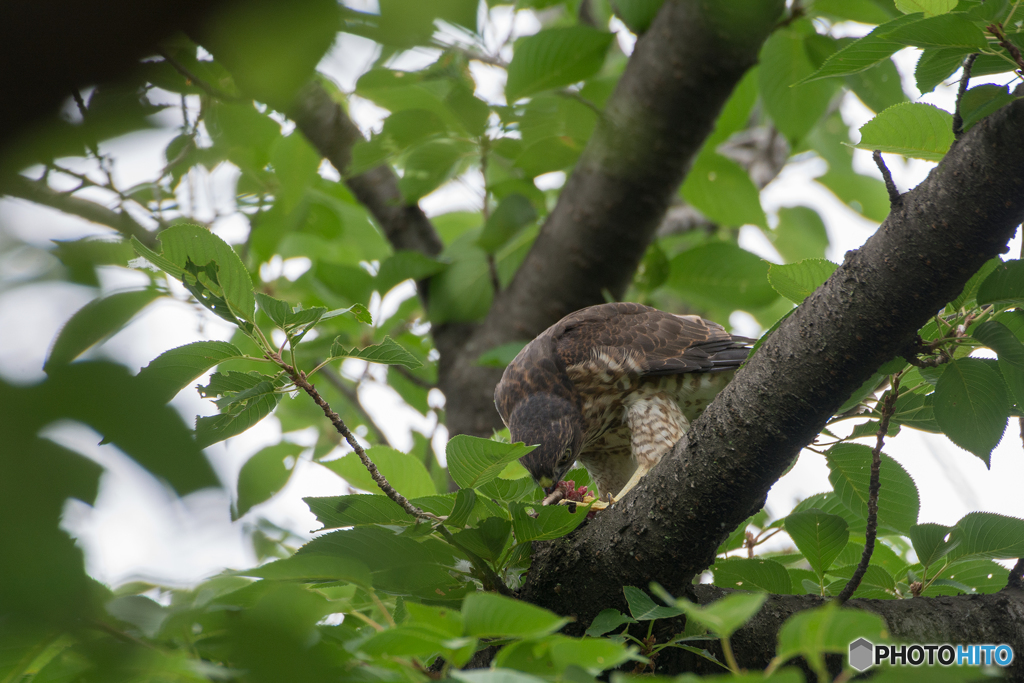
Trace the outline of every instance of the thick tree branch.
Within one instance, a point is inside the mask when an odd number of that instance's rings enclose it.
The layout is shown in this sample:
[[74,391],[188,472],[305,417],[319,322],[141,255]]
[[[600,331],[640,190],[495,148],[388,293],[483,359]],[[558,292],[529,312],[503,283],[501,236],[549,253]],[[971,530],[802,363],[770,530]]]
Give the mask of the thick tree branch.
[[492,406],[492,392],[501,371],[477,366],[474,359],[489,348],[515,340],[528,340],[571,311],[604,301],[604,289],[619,297],[628,285],[692,160],[711,131],[718,114],[744,73],[755,63],[761,46],[782,10],[783,2],[767,2],[745,7],[741,16],[723,16],[728,4],[690,0],[667,1],[648,31],[641,37],[595,131],[537,239],[511,284],[497,296],[483,325],[476,330],[460,355],[441,368],[441,387],[446,396],[449,431],[485,435],[501,425]]
[[403,201],[394,172],[385,164],[359,174],[348,175],[347,170],[350,164],[354,145],[365,138],[343,109],[317,81],[312,81],[299,94],[289,114],[306,137],[337,169],[356,198],[366,206],[381,226],[388,240],[396,250],[414,250],[430,256],[437,256],[444,246],[432,225],[418,205],[408,205]]
[[156,243],[156,235],[140,224],[125,211],[116,212],[95,202],[59,192],[49,187],[44,180],[34,181],[17,174],[5,175],[0,182],[0,194],[27,200],[112,228],[126,237],[135,237],[148,246],[153,247]]
[[964,134],[925,182],[903,196],[903,201],[861,249],[849,252],[843,265],[778,328],[659,466],[628,496],[567,539],[538,545],[521,597],[587,624],[601,608],[622,605],[621,587],[657,581],[673,592],[682,595],[694,576],[712,563],[717,547],[739,523],[762,507],[769,489],[806,444],[810,442],[846,397],[883,363],[904,352],[929,317],[960,292],[967,280],[985,261],[1004,251],[1024,215],[1024,100],[1002,108]]

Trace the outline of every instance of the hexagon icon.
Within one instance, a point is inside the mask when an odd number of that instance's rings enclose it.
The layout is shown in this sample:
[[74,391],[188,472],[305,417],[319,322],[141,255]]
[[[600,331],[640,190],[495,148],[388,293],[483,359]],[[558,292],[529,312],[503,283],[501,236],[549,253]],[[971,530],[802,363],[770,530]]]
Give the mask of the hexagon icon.
[[849,665],[861,673],[873,665],[873,657],[874,647],[871,642],[863,638],[859,639],[850,643],[849,650]]

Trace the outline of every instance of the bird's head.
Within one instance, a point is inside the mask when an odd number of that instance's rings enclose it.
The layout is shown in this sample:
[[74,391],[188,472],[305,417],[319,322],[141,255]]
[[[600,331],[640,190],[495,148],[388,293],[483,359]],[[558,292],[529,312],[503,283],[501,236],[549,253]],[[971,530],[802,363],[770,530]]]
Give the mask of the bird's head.
[[517,406],[508,423],[512,442],[522,442],[528,445],[539,445],[533,450],[519,460],[546,493],[551,493],[576,459],[583,445],[584,432],[581,413],[569,400],[550,394],[538,394],[528,398]]

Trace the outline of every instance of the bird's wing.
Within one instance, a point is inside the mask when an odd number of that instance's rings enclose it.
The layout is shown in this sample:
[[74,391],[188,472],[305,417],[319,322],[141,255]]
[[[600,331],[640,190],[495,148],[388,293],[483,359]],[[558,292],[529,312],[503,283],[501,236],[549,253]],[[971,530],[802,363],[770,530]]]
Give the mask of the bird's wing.
[[674,374],[690,372],[708,372],[738,368],[747,357],[751,340],[731,335],[722,326],[695,316],[680,316],[635,303],[612,303],[587,308],[566,317],[551,330],[556,352],[570,370],[580,368],[596,358],[611,359],[620,364],[625,364],[629,373],[643,376]]

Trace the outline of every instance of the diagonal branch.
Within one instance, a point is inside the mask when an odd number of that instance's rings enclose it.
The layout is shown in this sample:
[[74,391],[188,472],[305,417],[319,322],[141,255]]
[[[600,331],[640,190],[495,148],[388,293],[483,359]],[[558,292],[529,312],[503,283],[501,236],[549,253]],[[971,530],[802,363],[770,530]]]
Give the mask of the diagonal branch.
[[901,354],[913,342],[920,327],[949,300],[953,299],[984,262],[1002,252],[1024,216],[1024,100],[1017,100],[977,124],[961,137],[925,181],[909,193],[862,248],[848,253],[843,265],[775,331],[678,444],[672,454],[625,499],[570,538],[538,546],[521,597],[562,614],[573,614],[585,625],[602,608],[622,604],[621,587],[657,581],[678,594],[713,561],[717,547],[746,517],[762,508],[769,489],[839,406],[878,366]]
[[112,228],[126,237],[135,237],[148,246],[153,247],[156,243],[156,235],[140,224],[125,211],[116,212],[97,203],[57,191],[48,186],[44,180],[34,181],[17,174],[10,174],[0,180],[0,194],[27,200]]

